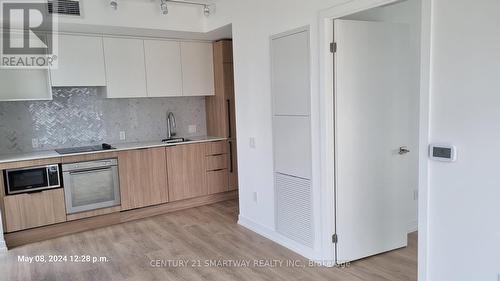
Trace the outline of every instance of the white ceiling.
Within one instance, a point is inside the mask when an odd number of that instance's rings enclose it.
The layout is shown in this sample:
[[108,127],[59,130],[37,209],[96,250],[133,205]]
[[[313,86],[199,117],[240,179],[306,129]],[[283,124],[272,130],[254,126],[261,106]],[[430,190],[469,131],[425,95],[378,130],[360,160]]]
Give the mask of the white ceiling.
[[[206,40],[213,41],[223,39],[232,38],[232,25],[227,25],[206,33],[196,32],[180,31],[136,28],[110,26],[102,26],[79,24],[65,23],[67,24],[60,24],[59,31],[63,32],[97,34],[119,35],[127,36],[150,37],[157,37],[177,39],[198,40]],[[99,29],[99,33],[95,31]]]

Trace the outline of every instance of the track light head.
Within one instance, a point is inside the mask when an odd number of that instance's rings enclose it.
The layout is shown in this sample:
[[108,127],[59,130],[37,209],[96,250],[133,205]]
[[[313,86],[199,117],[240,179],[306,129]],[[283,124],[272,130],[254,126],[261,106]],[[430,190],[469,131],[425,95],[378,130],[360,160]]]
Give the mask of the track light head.
[[113,10],[117,10],[118,8],[118,1],[116,0],[111,0],[110,2],[110,6]]
[[167,2],[166,0],[161,0],[160,3],[160,8],[161,12],[163,15],[167,15],[169,13],[168,9]]
[[[172,3],[176,4],[185,5],[190,5],[199,6],[203,7],[203,14],[207,17],[214,13],[215,9],[215,4],[202,3],[193,1],[185,0],[179,1],[181,0],[159,0],[160,4],[160,10],[163,15],[167,15],[169,12],[168,7],[167,5]],[[111,0],[114,1],[118,1],[116,0]]]
[[210,16],[211,12],[211,10],[209,6],[207,5],[205,5],[203,10],[204,14],[206,17]]

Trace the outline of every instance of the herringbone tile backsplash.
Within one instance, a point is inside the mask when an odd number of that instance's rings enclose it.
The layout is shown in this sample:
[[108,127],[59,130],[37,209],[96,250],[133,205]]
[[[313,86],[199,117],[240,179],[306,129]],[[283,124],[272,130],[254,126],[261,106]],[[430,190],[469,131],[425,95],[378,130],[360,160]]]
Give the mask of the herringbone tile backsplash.
[[[45,150],[57,148],[97,144],[104,142],[114,143],[159,140],[166,136],[166,113],[172,111],[176,116],[178,136],[206,135],[205,98],[201,97],[157,98],[125,99],[106,99],[97,88],[53,88],[53,101],[0,102],[0,154]],[[196,125],[198,131],[194,134],[188,134],[188,125]],[[120,131],[126,131],[126,141],[121,141],[119,137]],[[33,148],[33,138],[38,142],[38,148]]]

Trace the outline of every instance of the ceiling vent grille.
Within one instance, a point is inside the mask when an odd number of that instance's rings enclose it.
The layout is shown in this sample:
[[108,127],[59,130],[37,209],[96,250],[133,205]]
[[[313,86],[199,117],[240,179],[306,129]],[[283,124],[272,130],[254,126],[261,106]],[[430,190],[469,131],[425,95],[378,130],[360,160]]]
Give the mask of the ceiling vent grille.
[[81,15],[80,10],[80,1],[78,0],[54,0],[50,1],[50,0],[48,2],[48,7],[49,13],[54,14],[66,15],[79,16]]

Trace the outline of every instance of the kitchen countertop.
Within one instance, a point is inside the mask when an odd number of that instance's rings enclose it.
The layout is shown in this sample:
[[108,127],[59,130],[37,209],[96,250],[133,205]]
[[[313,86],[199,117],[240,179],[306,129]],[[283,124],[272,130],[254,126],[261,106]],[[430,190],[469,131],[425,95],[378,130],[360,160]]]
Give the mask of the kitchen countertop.
[[163,147],[207,142],[226,140],[226,138],[205,136],[203,137],[187,137],[188,141],[180,143],[173,143],[171,144],[163,143],[160,141],[152,141],[116,144],[110,144],[117,149],[108,150],[87,152],[61,155],[54,150],[32,152],[26,153],[17,153],[0,155],[0,164],[14,162],[36,160],[81,155],[101,153],[121,151],[139,149],[146,148]]

